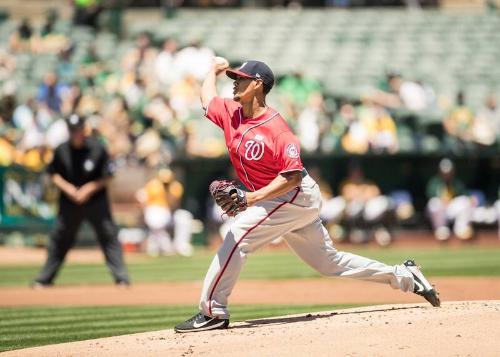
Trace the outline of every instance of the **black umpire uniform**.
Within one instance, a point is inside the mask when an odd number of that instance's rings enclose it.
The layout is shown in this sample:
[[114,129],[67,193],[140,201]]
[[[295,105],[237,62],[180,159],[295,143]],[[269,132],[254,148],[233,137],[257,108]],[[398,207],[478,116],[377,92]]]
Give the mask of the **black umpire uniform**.
[[60,189],[59,210],[55,226],[51,234],[48,249],[48,257],[45,265],[33,284],[38,287],[52,284],[70,248],[74,245],[78,230],[83,220],[87,220],[95,230],[100,246],[104,253],[107,264],[117,284],[128,285],[129,281],[128,273],[124,263],[122,248],[117,238],[117,228],[112,219],[106,188],[106,179],[112,176],[113,171],[112,164],[104,147],[94,137],[85,137],[84,124],[84,119],[74,114],[67,120],[71,140],[60,145],[55,151],[53,159],[48,168],[48,172],[51,176],[53,181]]

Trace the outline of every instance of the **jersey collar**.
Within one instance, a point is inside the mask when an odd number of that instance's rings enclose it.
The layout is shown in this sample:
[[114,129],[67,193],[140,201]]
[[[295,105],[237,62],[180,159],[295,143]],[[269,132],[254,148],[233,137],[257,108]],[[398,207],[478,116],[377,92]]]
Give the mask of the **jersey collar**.
[[258,122],[262,120],[264,120],[275,114],[276,111],[273,109],[269,107],[267,107],[267,110],[262,114],[256,117],[250,118],[246,118],[243,116],[242,107],[241,108],[240,106],[239,111],[240,122],[247,122],[245,123],[252,122]]

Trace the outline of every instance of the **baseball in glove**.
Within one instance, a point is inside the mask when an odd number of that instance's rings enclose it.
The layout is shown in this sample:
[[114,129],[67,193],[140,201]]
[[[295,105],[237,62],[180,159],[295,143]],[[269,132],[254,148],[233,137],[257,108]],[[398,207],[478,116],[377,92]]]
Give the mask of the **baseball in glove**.
[[210,184],[209,189],[210,193],[217,203],[227,215],[232,217],[237,215],[239,213],[246,210],[248,206],[245,192],[236,186],[233,181],[221,180],[215,180]]

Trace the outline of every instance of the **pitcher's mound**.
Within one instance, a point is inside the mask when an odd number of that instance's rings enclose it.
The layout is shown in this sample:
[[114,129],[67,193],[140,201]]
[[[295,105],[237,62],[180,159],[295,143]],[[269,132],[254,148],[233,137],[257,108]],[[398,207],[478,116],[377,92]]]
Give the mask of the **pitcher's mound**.
[[500,356],[500,340],[497,335],[500,324],[500,301],[492,301],[444,302],[442,308],[434,308],[427,304],[383,305],[318,313],[289,316],[233,323],[229,329],[185,334],[177,334],[171,330],[166,330],[33,348],[9,352],[4,356],[198,356],[396,356]]

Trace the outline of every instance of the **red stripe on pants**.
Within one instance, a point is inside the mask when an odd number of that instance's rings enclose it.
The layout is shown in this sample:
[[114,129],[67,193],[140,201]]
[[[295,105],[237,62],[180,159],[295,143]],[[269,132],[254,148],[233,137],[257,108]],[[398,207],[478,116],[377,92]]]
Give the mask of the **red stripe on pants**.
[[270,212],[262,219],[256,224],[249,229],[240,239],[235,245],[232,250],[217,279],[210,293],[209,298],[209,314],[212,315],[212,299],[215,289],[223,275],[235,251],[238,246],[246,236],[268,218],[275,212],[284,205],[288,203],[293,203],[301,189],[297,187],[296,192],[292,199],[288,202],[284,202],[279,205]]

